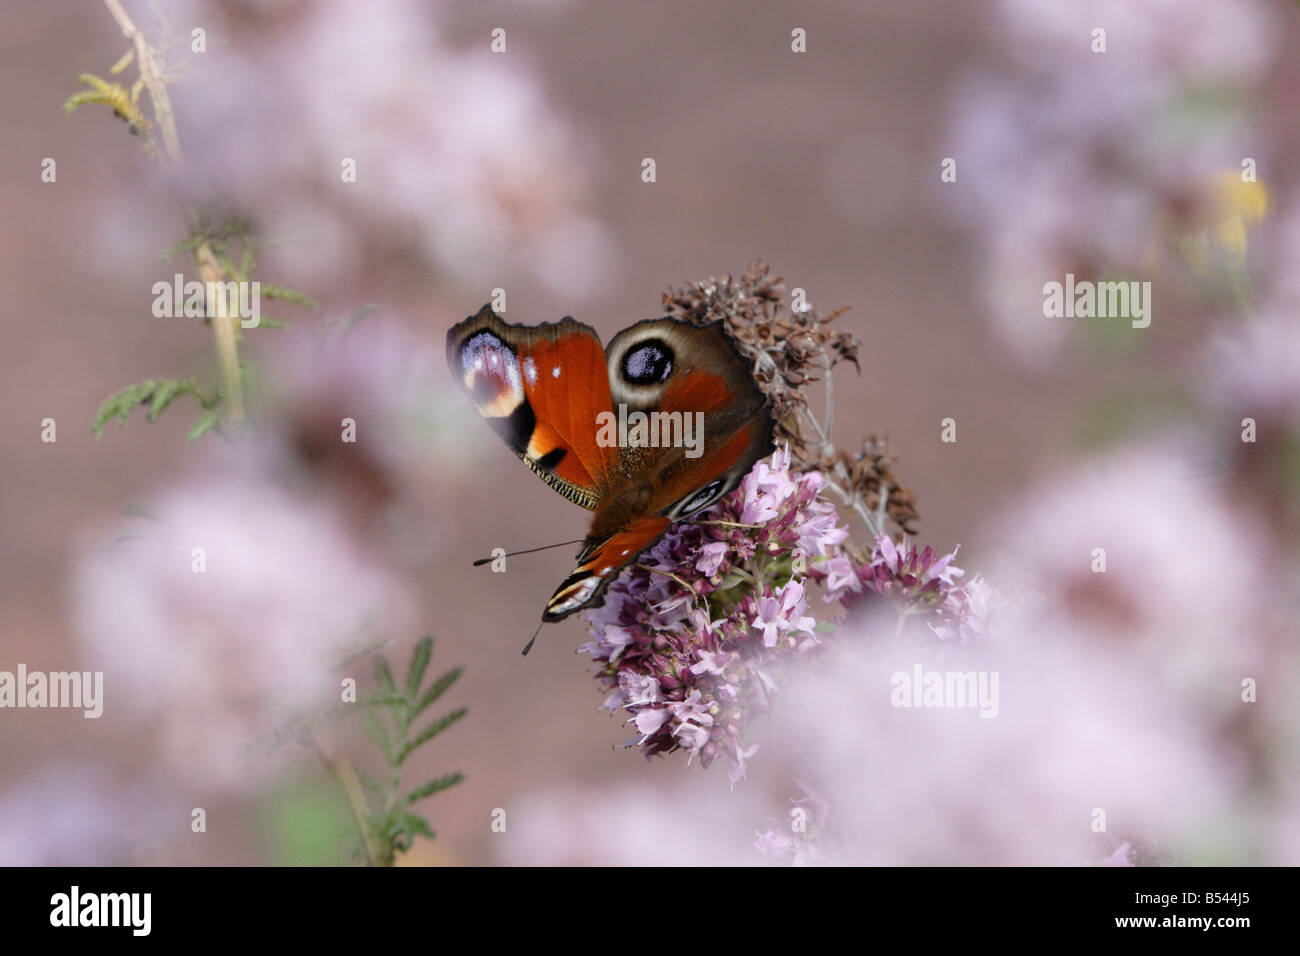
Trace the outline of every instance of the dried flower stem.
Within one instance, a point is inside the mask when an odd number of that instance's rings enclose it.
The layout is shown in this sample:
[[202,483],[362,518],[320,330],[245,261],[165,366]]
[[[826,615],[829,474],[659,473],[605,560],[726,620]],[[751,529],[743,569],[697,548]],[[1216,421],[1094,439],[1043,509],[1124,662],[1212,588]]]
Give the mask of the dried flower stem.
[[[891,518],[905,534],[912,533],[910,522],[917,519],[913,494],[895,479],[888,444],[870,436],[857,453],[836,448],[832,436],[835,417],[834,368],[849,361],[858,367],[859,340],[848,331],[833,331],[829,324],[845,310],[838,309],[823,317],[809,305],[802,303],[797,311],[789,309],[784,300],[782,279],[773,276],[767,264],[757,259],[738,279],[728,275],[696,281],[663,294],[665,313],[701,324],[721,320],[743,354],[752,361],[755,380],[771,400],[780,441],[788,442],[797,468],[822,473],[839,501],[859,516],[873,538],[882,532]],[[810,409],[805,387],[819,380],[826,387],[822,419]]]
[[[823,362],[826,372],[824,382],[826,389],[826,426],[821,423],[805,403],[797,406],[797,413],[801,422],[808,426],[817,440],[819,457],[824,468],[834,480],[827,484],[842,502],[856,513],[866,525],[873,538],[884,531],[885,510],[888,488],[882,482],[881,491],[881,500],[877,510],[873,512],[853,487],[853,483],[829,435],[830,425],[833,419],[833,389],[830,357],[822,350]],[[765,351],[757,354],[756,371],[766,372],[774,376],[779,374],[774,361]]]
[[141,78],[150,96],[157,124],[161,130],[166,158],[171,162],[180,161],[182,153],[174,116],[159,59],[142,32],[134,23],[118,0],[103,0],[104,5],[117,23],[124,35],[134,46]]
[[369,811],[354,767],[343,752],[329,753],[320,744],[310,729],[303,727],[303,737],[308,746],[315,752],[326,768],[339,784],[348,801],[368,864],[372,866],[377,865],[377,856],[371,843],[367,822]]
[[649,573],[667,577],[673,580],[685,589],[694,593],[694,591],[690,584],[671,572],[637,563],[634,566]]
[[[242,385],[237,346],[238,338],[237,325],[239,321],[239,311],[228,303],[225,308],[213,308],[211,320],[227,405],[227,420],[235,422],[242,421],[244,415],[243,408]],[[195,256],[205,289],[216,289],[219,295],[226,295],[223,285],[224,273],[208,241],[203,241],[196,247]]]
[[[149,94],[156,124],[161,131],[165,161],[175,163],[182,159],[181,146],[159,55],[149,43],[144,33],[129,16],[119,0],[101,0],[134,48],[141,80]],[[213,309],[212,325],[226,403],[226,420],[234,422],[242,421],[244,416],[241,373],[238,354],[237,309]],[[224,280],[224,272],[208,242],[204,241],[195,248],[195,258],[205,289]]]

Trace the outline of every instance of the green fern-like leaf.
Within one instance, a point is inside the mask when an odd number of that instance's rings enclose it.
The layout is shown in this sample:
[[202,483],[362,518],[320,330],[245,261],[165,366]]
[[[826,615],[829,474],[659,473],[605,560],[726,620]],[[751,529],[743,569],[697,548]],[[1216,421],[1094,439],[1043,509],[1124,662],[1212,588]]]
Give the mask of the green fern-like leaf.
[[444,693],[461,675],[460,669],[454,669],[440,676],[422,694],[421,687],[428,672],[434,645],[432,637],[424,636],[416,643],[405,671],[402,689],[398,689],[390,666],[382,654],[374,655],[376,692],[363,700],[362,718],[365,731],[379,747],[388,766],[388,777],[384,779],[357,772],[361,785],[373,796],[380,810],[366,813],[364,828],[368,859],[380,865],[391,865],[398,855],[410,849],[417,837],[434,838],[434,830],[423,816],[406,809],[413,804],[463,782],[465,776],[457,771],[434,778],[404,792],[401,785],[402,765],[409,754],[467,715],[466,708],[459,708],[433,721],[411,737],[411,725],[417,714]]
[[411,790],[402,798],[401,805],[408,806],[413,803],[426,798],[460,783],[464,780],[463,774],[456,772],[429,781]]
[[202,241],[205,237],[198,235],[192,235],[165,250],[161,255],[161,261],[166,262],[175,256],[181,253],[192,253]]
[[132,411],[151,396],[158,384],[157,380],[150,379],[128,386],[112,394],[101,403],[92,422],[92,433],[96,438],[101,435],[108,422],[116,418],[119,425],[124,427]]
[[[428,822],[422,817],[413,813],[405,812],[397,815],[395,828],[398,834],[405,835],[419,835],[431,839],[435,839],[435,833]],[[410,842],[402,849],[409,849]]]
[[404,695],[376,693],[363,698],[358,702],[365,707],[404,708],[409,706],[409,700]]
[[462,676],[463,671],[459,668],[454,668],[438,678],[415,702],[411,715],[411,719],[417,717],[440,697]]
[[257,248],[255,243],[248,241],[242,244],[241,255],[241,262],[239,275],[246,280],[251,276],[254,267],[256,263],[256,256]]
[[375,661],[375,675],[376,681],[382,693],[393,696],[399,696],[387,660],[381,655],[377,655]]
[[260,295],[265,298],[275,300],[289,301],[307,308],[314,309],[318,307],[314,300],[302,293],[281,285],[263,282],[260,286]]
[[408,668],[406,680],[406,691],[409,698],[414,699],[419,690],[432,655],[433,641],[432,636],[425,636],[417,644],[413,652]]
[[376,717],[373,711],[367,710],[363,712],[363,726],[369,737],[379,746],[387,761],[392,764],[392,748],[391,737],[381,721]]
[[194,423],[189,430],[186,435],[187,440],[192,441],[196,440],[212,428],[218,422],[219,416],[217,411],[213,409],[209,409],[202,414]]
[[358,779],[364,789],[381,801],[383,800],[386,791],[384,785],[375,777],[371,774],[358,768],[356,771]]
[[196,382],[192,379],[170,379],[159,383],[153,393],[147,418],[149,422],[155,421],[159,416],[177,396],[196,392]]
[[400,763],[413,751],[445,730],[466,715],[467,708],[460,708],[434,721],[423,729],[398,752],[398,759]]

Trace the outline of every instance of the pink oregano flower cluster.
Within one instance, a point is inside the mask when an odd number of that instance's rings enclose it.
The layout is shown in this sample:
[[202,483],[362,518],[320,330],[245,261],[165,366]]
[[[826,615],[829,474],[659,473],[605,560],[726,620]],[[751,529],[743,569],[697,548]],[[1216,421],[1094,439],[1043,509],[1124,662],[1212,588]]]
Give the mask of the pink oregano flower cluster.
[[905,614],[925,614],[937,638],[965,642],[980,636],[996,597],[980,580],[961,587],[963,572],[952,563],[957,551],[942,556],[879,536],[869,561],[857,560],[844,548],[848,535],[833,504],[821,495],[825,480],[819,472],[791,472],[789,449],[784,447],[754,467],[739,488],[689,522],[677,524],[608,587],[604,605],[586,615],[592,640],[579,648],[596,662],[596,676],[607,695],[604,705],[612,711],[624,710],[637,735],[628,744],[640,746],[647,757],[684,749],[704,766],[726,756],[733,784],[744,777],[746,761],[758,748],[745,739],[752,718],[767,709],[780,684],[783,670],[835,633],[831,621],[818,622],[809,605],[808,583],[821,584],[824,604],[853,604],[868,597],[887,600]]
[[995,611],[1005,603],[998,592],[978,574],[962,584],[966,572],[953,563],[961,546],[942,556],[930,546],[919,548],[909,543],[897,544],[886,535],[878,535],[870,561],[862,562],[845,555],[828,562],[824,569],[812,568],[812,576],[824,582],[824,599],[852,606],[859,597],[872,594],[884,598],[897,607],[901,616],[921,615],[931,631],[943,641],[963,645],[988,636],[988,621]]

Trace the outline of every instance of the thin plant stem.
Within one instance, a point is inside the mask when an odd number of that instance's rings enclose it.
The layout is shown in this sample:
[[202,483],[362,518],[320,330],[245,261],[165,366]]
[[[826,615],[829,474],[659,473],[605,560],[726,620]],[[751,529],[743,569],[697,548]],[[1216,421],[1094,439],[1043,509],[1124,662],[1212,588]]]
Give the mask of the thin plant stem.
[[[828,431],[806,405],[801,405],[798,410],[799,418],[813,433],[817,441],[820,467],[828,471],[833,479],[828,485],[840,500],[858,515],[874,537],[884,532],[883,510],[879,513],[873,512],[859,494],[855,491],[846,467],[840,459],[829,437]],[[755,360],[755,371],[772,378],[779,374],[774,361],[766,352],[760,351]],[[828,422],[833,414],[833,397],[830,384],[831,377],[829,356],[825,356]],[[885,489],[882,482],[882,502]]]
[[303,732],[306,743],[315,752],[326,768],[338,783],[347,798],[368,864],[373,866],[377,863],[367,827],[368,810],[358,777],[353,766],[345,754],[341,752],[330,754],[322,747],[311,730],[305,728]]
[[[182,149],[159,55],[149,43],[145,34],[134,22],[118,0],[101,0],[127,39],[133,44],[141,79],[152,103],[155,121],[161,132],[165,162],[178,163],[182,158]],[[233,422],[240,422],[245,418],[238,348],[238,309],[213,309],[212,322],[214,339],[226,402],[225,418]],[[195,249],[195,259],[206,290],[223,281],[224,272],[209,242],[203,241]]]
[[699,598],[691,585],[673,573],[638,563],[634,566],[650,573],[659,575],[670,578],[675,581],[684,588],[696,598]]
[[147,40],[146,36],[134,23],[118,0],[101,0],[128,40],[134,45],[141,78],[150,96],[157,125],[161,131],[166,160],[170,162],[178,162],[182,156],[174,115],[159,59]]
[[[224,306],[210,309],[211,321],[227,405],[227,419],[234,422],[242,421],[244,416],[241,377],[238,354],[238,339],[237,324],[239,320],[239,311],[227,300]],[[223,271],[209,243],[205,240],[197,246],[195,254],[201,278],[206,290],[216,290],[217,294],[223,296],[227,294],[223,284]]]

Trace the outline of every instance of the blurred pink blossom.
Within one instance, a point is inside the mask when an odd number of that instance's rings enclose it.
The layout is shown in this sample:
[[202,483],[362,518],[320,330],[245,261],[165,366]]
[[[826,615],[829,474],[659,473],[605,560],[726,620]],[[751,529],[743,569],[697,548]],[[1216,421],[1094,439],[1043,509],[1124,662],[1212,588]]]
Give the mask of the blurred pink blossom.
[[[450,4],[412,0],[308,0],[290,4],[231,5],[210,0],[178,0],[160,10],[169,66],[176,78],[171,91],[186,161],[168,170],[172,195],[181,201],[226,202],[258,220],[267,238],[299,237],[276,250],[299,282],[317,284],[364,266],[364,255],[381,246],[413,251],[459,282],[490,289],[511,271],[525,270],[572,299],[582,299],[609,280],[616,259],[608,232],[588,211],[594,149],[548,98],[522,44],[495,55],[486,36],[472,49],[450,46],[442,25]],[[192,52],[190,30],[205,29],[207,52]],[[146,189],[157,199],[157,170],[148,168]],[[343,181],[343,161],[355,161],[355,181]]]
[[629,783],[601,788],[585,786],[557,787],[523,793],[510,802],[507,831],[493,837],[493,852],[499,863],[515,866],[760,866],[770,862],[754,851],[751,820],[760,819],[764,811],[757,798],[742,788],[728,793],[725,787],[706,787],[698,776],[693,787],[680,783]]
[[[1001,0],[989,32],[1001,61],[964,78],[952,95],[952,132],[947,154],[958,161],[958,177],[943,193],[982,251],[981,282],[986,314],[1011,354],[1035,364],[1053,357],[1069,335],[1070,323],[1043,317],[1043,285],[1070,272],[1085,280],[1106,272],[1149,280],[1171,220],[1207,197],[1216,175],[1240,169],[1241,158],[1259,151],[1259,138],[1250,128],[1240,100],[1268,66],[1275,48],[1273,11],[1257,0],[1166,0],[1137,4],[1122,0],[1079,5],[1043,0]],[[1105,30],[1106,52],[1093,52],[1093,30]],[[1208,106],[1202,92],[1209,87],[1224,93]]]
[[93,667],[104,671],[106,720],[122,715],[149,722],[158,729],[160,758],[189,783],[253,787],[270,761],[240,761],[240,755],[258,736],[307,711],[340,700],[340,683],[330,661],[375,635],[399,633],[411,627],[412,601],[378,559],[349,535],[330,501],[314,499],[306,487],[293,491],[272,481],[250,445],[207,449],[204,464],[193,473],[147,498],[150,514],[116,522],[86,537],[75,563],[72,586],[77,634]]
[[1241,678],[1270,670],[1280,649],[1269,630],[1260,626],[1261,597],[1276,593],[1277,564],[1269,557],[1270,545],[1248,515],[1231,512],[1220,488],[1195,474],[1189,463],[1203,456],[1197,444],[1173,441],[1121,449],[1105,457],[1085,462],[1022,495],[1016,506],[1005,514],[993,534],[998,554],[989,577],[1020,593],[1046,634],[1062,631],[1097,648],[1122,654],[1130,667],[1190,705],[1218,715],[1238,708]]
[[58,762],[43,765],[34,772],[18,779],[0,793],[0,867],[129,865],[143,852],[147,853],[160,833],[185,831],[188,812],[166,804],[154,787],[137,782],[126,786],[94,762]]
[[1280,205],[1268,246],[1268,260],[1259,287],[1259,315],[1242,317],[1224,326],[1207,350],[1197,383],[1213,405],[1228,412],[1236,421],[1249,416],[1260,423],[1283,423],[1300,433],[1300,297],[1300,272],[1294,265],[1300,258],[1300,197],[1294,197]]
[[[1195,839],[1223,813],[1238,782],[1238,766],[1215,738],[1212,725],[1128,667],[1122,653],[1102,652],[1068,634],[1028,622],[1015,654],[944,663],[925,650],[883,652],[866,647],[867,633],[833,645],[781,699],[764,738],[764,774],[779,767],[786,776],[808,780],[827,803],[826,826],[821,830],[827,862],[874,865],[1078,865],[1092,859],[1096,811],[1103,810],[1108,833],[1157,830],[1173,847]],[[931,669],[998,672],[1000,699],[997,715],[986,720],[973,708],[924,709],[892,705],[893,675],[918,664]]]

